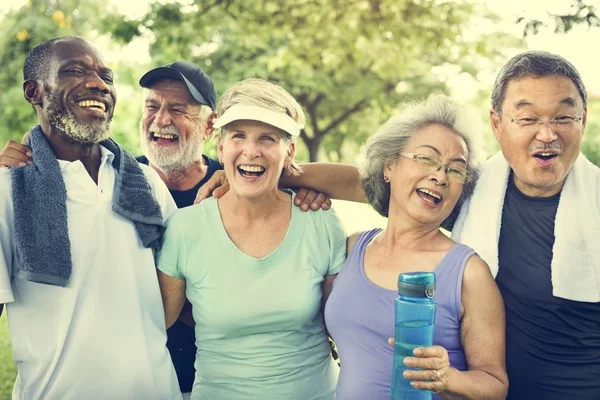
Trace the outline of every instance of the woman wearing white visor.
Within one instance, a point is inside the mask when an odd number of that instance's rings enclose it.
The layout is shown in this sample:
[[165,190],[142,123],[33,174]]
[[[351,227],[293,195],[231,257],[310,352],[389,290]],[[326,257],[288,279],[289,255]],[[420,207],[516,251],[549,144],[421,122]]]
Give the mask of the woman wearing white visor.
[[219,199],[210,198],[195,206],[178,210],[169,220],[164,246],[158,256],[159,276],[168,326],[175,321],[187,296],[192,304],[197,339],[196,374],[191,399],[296,399],[300,400],[333,399],[339,369],[331,357],[322,314],[322,307],[331,289],[331,283],[344,262],[346,236],[333,210],[305,213],[292,206],[294,194],[278,188],[278,181],[283,172],[293,173],[298,168],[294,161],[296,139],[304,123],[304,114],[300,105],[281,87],[260,79],[249,79],[233,85],[219,100],[214,128],[220,128],[218,153],[231,189]]

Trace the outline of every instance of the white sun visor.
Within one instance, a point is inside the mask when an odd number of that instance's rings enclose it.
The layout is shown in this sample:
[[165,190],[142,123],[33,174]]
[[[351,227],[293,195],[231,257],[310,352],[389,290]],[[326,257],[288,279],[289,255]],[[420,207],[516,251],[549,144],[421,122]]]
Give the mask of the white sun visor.
[[262,122],[280,129],[295,137],[299,136],[300,131],[304,126],[299,124],[287,114],[282,112],[278,112],[258,106],[237,103],[229,108],[218,118],[214,120],[213,128],[220,128],[232,122],[240,120],[250,120]]

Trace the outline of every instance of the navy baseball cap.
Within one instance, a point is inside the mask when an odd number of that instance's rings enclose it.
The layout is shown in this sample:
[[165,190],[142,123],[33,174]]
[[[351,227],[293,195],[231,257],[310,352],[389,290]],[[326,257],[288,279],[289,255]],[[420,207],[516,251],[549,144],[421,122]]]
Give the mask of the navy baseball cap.
[[208,75],[203,72],[201,68],[191,62],[183,61],[179,61],[160,67],[154,68],[143,75],[139,81],[140,87],[149,88],[156,80],[167,79],[183,81],[193,98],[201,104],[209,106],[212,110],[216,109],[217,96],[213,81]]

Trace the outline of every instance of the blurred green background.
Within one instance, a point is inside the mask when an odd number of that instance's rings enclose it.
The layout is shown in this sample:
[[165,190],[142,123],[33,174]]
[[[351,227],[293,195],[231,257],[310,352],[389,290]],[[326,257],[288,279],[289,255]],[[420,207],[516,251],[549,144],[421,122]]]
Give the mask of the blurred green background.
[[[336,161],[357,163],[363,141],[405,101],[422,99],[434,91],[447,93],[472,104],[480,111],[485,128],[486,149],[489,156],[499,149],[487,124],[490,92],[495,74],[507,58],[527,48],[541,48],[563,54],[579,68],[590,91],[587,127],[582,151],[600,166],[600,86],[591,56],[580,64],[569,55],[582,55],[598,35],[597,1],[565,0],[548,1],[418,0],[198,0],[181,1],[54,0],[2,0],[0,13],[0,147],[10,139],[18,140],[36,121],[35,113],[22,96],[22,67],[25,56],[32,47],[50,38],[72,34],[83,36],[98,47],[115,73],[118,100],[111,135],[134,153],[139,154],[138,122],[141,115],[142,96],[137,84],[140,76],[151,67],[182,59],[197,62],[213,79],[220,94],[232,83],[250,77],[260,77],[280,84],[296,97],[307,113],[308,122],[299,147],[298,161]],[[9,399],[16,372],[12,359],[5,315],[0,318],[0,399]],[[214,156],[214,144],[208,143],[205,152]]]

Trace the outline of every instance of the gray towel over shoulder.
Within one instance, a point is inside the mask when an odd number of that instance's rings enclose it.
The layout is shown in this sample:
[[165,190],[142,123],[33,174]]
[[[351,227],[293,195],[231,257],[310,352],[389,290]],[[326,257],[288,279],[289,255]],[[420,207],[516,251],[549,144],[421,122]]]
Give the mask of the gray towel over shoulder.
[[[16,255],[19,268],[16,277],[36,282],[66,287],[72,270],[71,250],[68,230],[66,201],[67,195],[60,167],[55,155],[39,125],[31,129],[26,145],[31,148],[33,164],[11,169]],[[114,196],[113,210],[132,221],[144,246],[156,250],[160,248],[163,233],[165,229],[160,207],[153,194],[152,189],[136,159],[111,139],[99,143],[115,154],[112,165],[117,171],[116,189]]]

